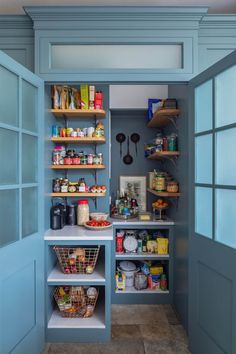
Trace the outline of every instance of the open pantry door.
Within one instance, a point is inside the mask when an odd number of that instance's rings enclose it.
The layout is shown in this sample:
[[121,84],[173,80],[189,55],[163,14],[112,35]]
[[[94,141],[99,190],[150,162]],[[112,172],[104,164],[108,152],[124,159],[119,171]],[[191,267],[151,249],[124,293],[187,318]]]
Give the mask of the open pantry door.
[[44,286],[43,231],[43,193],[42,189],[43,175],[42,161],[43,147],[42,140],[43,104],[43,81],[5,54],[0,51],[0,186],[0,354],[40,354],[44,344]]
[[190,167],[191,171],[190,178],[190,228],[189,275],[189,329],[190,349],[193,354],[236,354],[236,273],[235,269],[236,261],[236,113],[235,105],[236,95],[236,51],[193,79],[190,83],[191,102],[190,109]]

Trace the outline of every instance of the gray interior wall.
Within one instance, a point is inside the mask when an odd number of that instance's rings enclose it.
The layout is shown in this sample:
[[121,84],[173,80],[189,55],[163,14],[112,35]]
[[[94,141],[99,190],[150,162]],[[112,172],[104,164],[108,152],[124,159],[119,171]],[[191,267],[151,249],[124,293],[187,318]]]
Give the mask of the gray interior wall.
[[175,225],[174,230],[174,305],[186,330],[188,327],[188,235],[189,231],[188,200],[188,119],[191,117],[188,117],[188,85],[169,85],[169,97],[175,97],[178,101],[178,106],[181,112],[179,119],[177,119],[178,129],[177,131],[179,139],[179,149],[181,154],[178,160],[176,168],[171,167],[171,173],[173,173],[180,184],[180,188],[181,196],[178,201],[174,214]]
[[[112,157],[111,162],[111,196],[113,201],[116,196],[116,193],[119,188],[119,176],[127,175],[128,176],[148,176],[148,172],[154,169],[160,167],[160,163],[155,160],[148,160],[144,155],[144,144],[155,138],[156,131],[147,127],[147,110],[138,110],[129,109],[125,110],[111,111],[111,153]],[[130,141],[130,153],[133,158],[133,162],[130,166],[123,163],[123,156],[127,154],[127,139],[122,145],[122,158],[120,158],[120,145],[116,140],[116,135],[119,133],[123,133],[127,136],[131,136],[132,133],[138,133],[140,136],[140,140],[137,146],[138,157],[136,157],[135,147],[134,143]],[[149,194],[147,196],[147,203],[150,211],[151,209],[151,202],[155,198]],[[148,184],[148,177],[147,182]]]

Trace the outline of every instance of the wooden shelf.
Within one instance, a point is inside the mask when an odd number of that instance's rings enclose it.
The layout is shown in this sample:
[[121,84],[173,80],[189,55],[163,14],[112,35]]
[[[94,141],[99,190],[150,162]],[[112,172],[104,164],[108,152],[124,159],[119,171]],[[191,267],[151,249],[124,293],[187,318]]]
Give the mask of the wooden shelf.
[[153,190],[149,188],[146,190],[150,193],[159,197],[178,197],[182,194],[178,193],[162,192],[160,192]]
[[96,137],[85,137],[81,138],[75,137],[76,138],[70,137],[52,137],[51,140],[52,142],[61,143],[68,143],[85,144],[91,144],[93,143],[98,144],[102,144],[106,142],[106,141],[105,137],[98,138]]
[[50,196],[55,197],[103,197],[107,194],[105,193],[90,193],[92,192],[84,193],[71,193],[67,192],[69,193],[65,193],[59,192],[61,193],[50,193]]
[[152,119],[149,121],[147,126],[150,128],[159,127],[163,127],[169,124],[172,119],[178,117],[180,113],[180,110],[178,109],[160,109],[155,112]]
[[180,152],[178,151],[160,151],[156,152],[148,156],[148,159],[152,160],[155,159],[170,158],[174,157],[178,157],[180,154]]
[[73,110],[67,109],[51,109],[51,113],[57,118],[87,118],[96,117],[101,119],[106,117],[106,111],[104,110],[87,110],[77,109]]
[[52,166],[48,166],[52,169],[104,169],[107,167],[104,165],[50,165]]
[[141,290],[137,290],[133,287],[127,287],[125,291],[120,290],[116,290],[116,293],[119,294],[165,294],[169,294],[169,292],[168,290],[164,291],[160,289],[153,290],[149,288]]

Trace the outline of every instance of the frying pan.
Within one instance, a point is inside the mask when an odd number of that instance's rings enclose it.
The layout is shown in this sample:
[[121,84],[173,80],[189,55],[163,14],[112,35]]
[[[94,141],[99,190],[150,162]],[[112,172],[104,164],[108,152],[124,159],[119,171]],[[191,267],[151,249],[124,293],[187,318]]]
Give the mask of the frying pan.
[[137,133],[133,133],[131,136],[131,140],[134,144],[135,142],[135,147],[136,155],[137,157],[137,144],[140,140],[140,135]]
[[129,137],[128,135],[127,144],[127,154],[123,157],[123,161],[124,163],[130,165],[128,164],[132,164],[133,160],[133,157],[130,155],[129,150]]
[[120,143],[120,159],[122,156],[122,144],[126,139],[126,138],[125,134],[122,133],[118,133],[116,136],[116,141]]

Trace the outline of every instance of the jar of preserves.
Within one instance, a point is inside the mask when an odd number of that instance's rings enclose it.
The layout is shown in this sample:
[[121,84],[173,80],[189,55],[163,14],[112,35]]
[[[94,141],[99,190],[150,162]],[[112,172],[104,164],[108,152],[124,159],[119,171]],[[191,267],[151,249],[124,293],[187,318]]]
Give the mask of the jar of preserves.
[[89,209],[88,200],[80,200],[78,201],[77,216],[77,224],[81,226],[85,224],[88,220],[89,222]]
[[68,191],[68,183],[69,185],[68,179],[64,179],[61,183],[61,193],[67,193]]
[[167,183],[167,192],[172,193],[177,193],[179,189],[178,187],[178,183],[175,181],[171,181]]
[[69,182],[68,188],[68,192],[72,193],[76,192],[76,183],[74,182]]
[[58,193],[61,192],[61,188],[60,179],[56,178],[58,179],[53,179],[52,188],[54,193]]
[[94,155],[93,159],[93,163],[94,165],[98,165],[100,160],[98,156],[99,155]]
[[82,155],[84,156],[81,156],[80,160],[80,164],[83,165],[87,165],[88,164],[88,160],[87,155]]
[[67,165],[71,165],[72,163],[72,158],[71,157],[67,155],[68,156],[65,156],[64,160],[64,164]]
[[87,163],[88,165],[92,165],[93,163],[93,154],[88,154],[87,157]]
[[103,154],[102,153],[98,153],[98,164],[102,165],[103,163]]
[[72,158],[72,164],[75,165],[79,165],[80,163],[80,159],[79,155],[75,154]]
[[164,173],[160,173],[155,176],[155,190],[161,192],[161,191],[165,191],[166,189],[166,178]]

